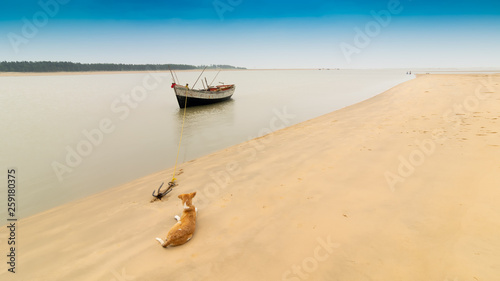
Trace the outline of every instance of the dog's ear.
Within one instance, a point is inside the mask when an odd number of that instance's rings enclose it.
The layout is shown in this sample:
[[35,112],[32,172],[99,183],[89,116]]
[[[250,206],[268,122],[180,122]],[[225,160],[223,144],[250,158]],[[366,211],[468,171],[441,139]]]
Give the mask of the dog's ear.
[[192,192],[194,193],[191,193],[191,198],[193,198],[196,194],[196,192]]
[[183,198],[183,194],[179,195],[178,194],[178,198],[182,200]]

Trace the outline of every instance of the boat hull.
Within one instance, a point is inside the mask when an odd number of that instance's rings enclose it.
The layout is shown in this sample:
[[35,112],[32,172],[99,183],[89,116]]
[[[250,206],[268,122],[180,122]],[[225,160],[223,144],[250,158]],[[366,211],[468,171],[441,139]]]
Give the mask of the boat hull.
[[232,97],[235,89],[235,85],[229,85],[230,87],[224,90],[217,91],[199,90],[186,89],[184,86],[175,85],[174,89],[178,103],[180,108],[196,106],[205,105],[216,103],[228,100]]
[[188,97],[187,104],[186,102],[186,97],[176,95],[177,99],[180,108],[184,108],[186,103],[186,107],[198,106],[203,105],[207,105],[224,101],[228,100],[232,97],[230,96],[224,98],[216,99],[207,99]]

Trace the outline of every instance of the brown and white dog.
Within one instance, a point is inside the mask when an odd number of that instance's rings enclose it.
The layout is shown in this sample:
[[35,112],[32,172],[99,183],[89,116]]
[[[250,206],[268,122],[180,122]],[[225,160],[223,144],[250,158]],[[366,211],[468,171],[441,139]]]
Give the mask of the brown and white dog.
[[192,199],[196,194],[196,192],[186,194],[182,194],[178,196],[183,202],[184,209],[181,217],[176,215],[175,218],[177,222],[169,231],[166,237],[166,240],[164,241],[160,238],[155,238],[163,247],[172,246],[176,246],[181,245],[185,243],[191,239],[195,230],[196,222],[197,209],[192,203]]

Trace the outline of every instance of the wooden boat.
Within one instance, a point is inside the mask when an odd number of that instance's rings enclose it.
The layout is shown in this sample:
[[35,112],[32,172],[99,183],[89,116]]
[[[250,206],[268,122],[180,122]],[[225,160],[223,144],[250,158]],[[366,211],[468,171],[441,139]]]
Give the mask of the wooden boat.
[[179,85],[173,82],[171,86],[174,90],[180,108],[202,105],[211,104],[227,100],[231,98],[235,90],[235,84],[228,85],[210,86],[204,89],[189,89],[188,85],[184,86]]

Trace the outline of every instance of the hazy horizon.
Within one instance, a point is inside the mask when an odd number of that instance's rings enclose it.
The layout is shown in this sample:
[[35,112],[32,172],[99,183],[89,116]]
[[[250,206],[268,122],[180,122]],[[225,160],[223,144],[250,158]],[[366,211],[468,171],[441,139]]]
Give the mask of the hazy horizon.
[[500,3],[496,1],[443,1],[439,2],[406,0],[372,1],[363,0],[337,2],[312,0],[305,3],[301,1],[274,1],[270,3],[263,1],[225,0],[203,1],[125,1],[41,0],[40,2],[22,1],[5,3],[0,17],[1,51],[0,61],[68,61],[84,63],[171,64],[209,65],[224,64],[252,69],[297,69],[332,68],[355,69],[378,68],[499,68],[500,30]]

